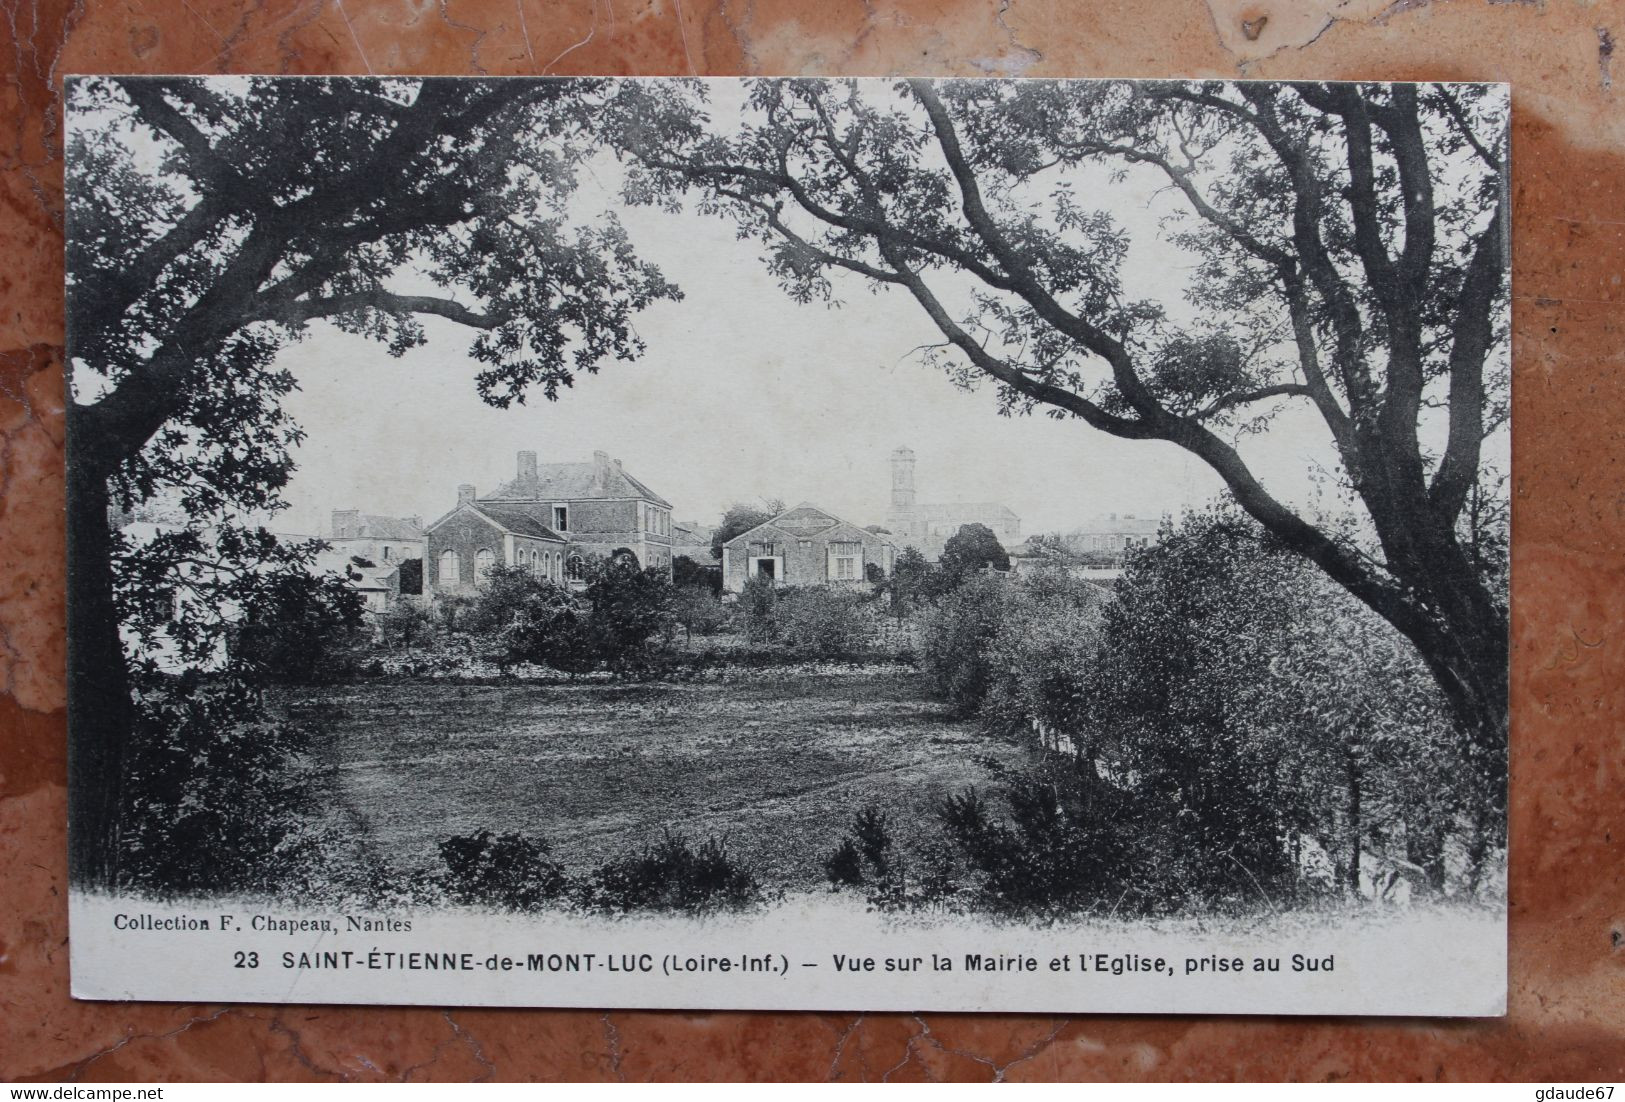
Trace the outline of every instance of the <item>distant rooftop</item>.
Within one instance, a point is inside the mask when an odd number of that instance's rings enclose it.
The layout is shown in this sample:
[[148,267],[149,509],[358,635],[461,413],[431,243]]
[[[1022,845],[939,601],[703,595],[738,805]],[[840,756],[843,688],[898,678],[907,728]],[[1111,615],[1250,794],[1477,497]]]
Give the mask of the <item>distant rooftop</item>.
[[591,462],[537,463],[535,452],[519,452],[517,477],[502,484],[494,491],[481,497],[481,501],[530,501],[637,498],[670,508],[670,503],[624,469],[619,460],[613,460],[605,452],[595,452]]

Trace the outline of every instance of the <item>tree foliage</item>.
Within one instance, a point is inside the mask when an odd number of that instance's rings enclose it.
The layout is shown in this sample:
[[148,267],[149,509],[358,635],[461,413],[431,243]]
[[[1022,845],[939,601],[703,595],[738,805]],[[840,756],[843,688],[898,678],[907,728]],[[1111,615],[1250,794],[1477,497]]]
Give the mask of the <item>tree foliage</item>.
[[[614,93],[606,82],[92,77],[70,81],[68,93],[67,289],[72,390],[68,432],[71,657],[75,876],[97,883],[113,879],[134,712],[118,625],[130,607],[130,570],[161,573],[159,555],[173,551],[169,573],[180,579],[187,557],[241,555],[253,540],[269,559],[280,553],[235,529],[244,514],[278,509],[301,435],[280,404],[297,384],[278,354],[319,319],[402,353],[429,340],[428,317],[467,329],[479,397],[504,408],[537,389],[549,398],[607,360],[635,358],[643,349],[630,320],[643,306],[678,292],[638,257],[618,223],[574,224],[567,208],[579,165],[592,146],[583,139]],[[106,526],[109,504],[128,510],[161,494],[176,498],[192,536],[155,543],[133,567]],[[206,619],[218,605],[181,604],[189,617]],[[137,610],[131,619],[138,634],[152,621]]]
[[1425,869],[1433,887],[1443,888],[1446,840],[1476,868],[1497,838],[1487,777],[1494,774],[1452,718],[1442,694],[1409,641],[1242,515],[1220,511],[1192,515],[1154,546],[1135,553],[1107,608],[1087,705],[1094,729],[1112,746],[1106,757],[1158,802],[1183,808],[1182,829],[1216,838],[1252,839],[1249,871],[1281,870],[1292,862],[1295,839],[1312,837],[1333,860],[1337,881],[1358,889],[1362,854],[1375,850]]
[[[1504,587],[1473,557],[1466,504],[1481,476],[1483,441],[1505,425],[1508,404],[1506,101],[1487,86],[1244,82],[900,82],[881,92],[849,80],[756,80],[739,119],[708,116],[699,86],[643,87],[618,125],[617,138],[634,164],[628,198],[677,208],[692,193],[703,211],[731,218],[796,302],[835,302],[851,278],[912,298],[943,337],[926,356],[960,382],[991,381],[1004,413],[1046,412],[1126,439],[1172,442],[1210,466],[1248,515],[1410,638],[1486,761],[1505,753],[1508,637]],[[1336,448],[1338,483],[1362,521],[1355,529],[1317,522],[1279,498],[1244,454],[1243,441],[1288,408],[1317,417]],[[1160,236],[1195,269],[1161,298],[1138,297],[1126,273],[1134,232],[1099,201],[1130,183],[1138,196],[1163,188],[1175,201]]]
[[784,510],[783,500],[771,499],[759,506],[746,503],[735,503],[727,509],[720,523],[713,532],[711,543],[713,557],[721,560],[723,545],[734,538],[770,520]]
[[950,584],[956,584],[973,573],[989,568],[1002,572],[1010,569],[1009,555],[989,526],[978,523],[963,524],[946,542],[938,565]]

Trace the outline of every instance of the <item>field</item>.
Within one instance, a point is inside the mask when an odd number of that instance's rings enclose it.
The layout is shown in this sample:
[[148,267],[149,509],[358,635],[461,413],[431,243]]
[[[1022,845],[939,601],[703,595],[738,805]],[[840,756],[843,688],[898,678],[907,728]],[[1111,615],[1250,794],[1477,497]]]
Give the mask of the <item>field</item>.
[[727,681],[706,683],[469,685],[427,681],[374,683],[289,691],[278,706],[321,729],[317,751],[334,770],[332,813],[360,830],[364,844],[395,865],[424,868],[436,865],[438,840],[483,829],[543,837],[567,866],[578,870],[641,847],[669,828],[696,840],[717,835],[771,887],[810,888],[823,882],[821,863],[857,809],[873,803],[891,812],[901,841],[918,837],[934,799],[963,786],[996,784],[998,771],[1025,761],[1025,750],[986,737],[972,724],[954,720],[911,671],[754,670]]

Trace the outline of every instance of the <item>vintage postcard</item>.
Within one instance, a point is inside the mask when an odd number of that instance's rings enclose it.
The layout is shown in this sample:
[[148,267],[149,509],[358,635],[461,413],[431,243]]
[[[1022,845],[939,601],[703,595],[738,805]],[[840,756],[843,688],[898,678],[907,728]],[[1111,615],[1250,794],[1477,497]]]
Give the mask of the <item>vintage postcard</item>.
[[67,81],[72,967],[80,998],[625,1007],[1499,1015],[1505,1006],[1509,457],[1508,91],[1502,85],[984,80],[405,79],[80,76]]

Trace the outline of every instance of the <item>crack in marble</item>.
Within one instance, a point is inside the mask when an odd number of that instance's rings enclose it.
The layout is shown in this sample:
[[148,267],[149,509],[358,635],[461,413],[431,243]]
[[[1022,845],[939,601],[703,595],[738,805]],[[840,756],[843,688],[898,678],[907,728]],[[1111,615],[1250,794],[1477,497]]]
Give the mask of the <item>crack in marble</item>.
[[[588,0],[592,14],[592,22],[586,37],[563,50],[550,61],[542,70],[545,75],[567,55],[591,43],[596,35],[598,28],[598,7],[597,0]],[[529,44],[527,34],[527,49]]]
[[1033,66],[1042,62],[1045,57],[1041,51],[1017,41],[1015,30],[1008,24],[1006,17],[1015,0],[1001,0],[995,14],[995,23],[1006,32],[1008,44],[1012,51],[1026,55],[1025,62],[1015,64],[1008,67],[1008,75],[1020,75]]
[[526,55],[530,63],[531,72],[537,71],[537,63],[524,9],[524,0],[515,0],[515,6],[519,21],[521,36],[525,46]]
[[682,0],[673,0],[676,20],[686,59],[690,76],[699,76],[691,53],[685,25],[685,17],[682,5]]
[[305,8],[308,14],[303,20],[296,22],[277,36],[278,69],[281,74],[288,74],[299,53],[298,48],[291,45],[292,38],[301,31],[313,24],[320,18],[322,7],[320,1]]
[[463,1028],[452,1015],[450,1009],[442,1012],[445,1020],[451,1027],[458,1039],[468,1046],[474,1058],[485,1070],[484,1074],[474,1079],[473,1082],[490,1082],[497,1073],[497,1066],[486,1056],[483,1046],[473,1034]]
[[396,1078],[397,1082],[403,1083],[416,1081],[413,1077],[419,1072],[436,1065],[448,1047],[458,1042],[458,1028],[450,1016],[450,1011],[443,1011],[442,1015],[453,1030],[452,1035],[436,1041],[430,1051],[427,1059],[403,1068]]
[[[242,1015],[250,1020],[266,1022],[268,1031],[272,1034],[285,1036],[288,1041],[288,1052],[306,1069],[316,1075],[335,1075],[347,1082],[353,1080],[353,1076],[345,1072],[332,1069],[325,1069],[318,1066],[304,1050],[301,1032],[287,1025],[280,1013],[267,1019],[255,1014],[247,1013]],[[262,1070],[265,1058],[261,1054]]]
[[439,0],[438,9],[442,21],[455,30],[473,32],[475,36],[469,47],[469,59],[470,67],[482,75],[489,75],[489,71],[481,62],[479,56],[482,42],[490,34],[489,30],[454,20],[449,13],[446,0]]
[[958,1056],[986,1066],[993,1070],[994,1074],[993,1082],[1002,1081],[1002,1071],[992,1060],[968,1051],[951,1048],[945,1044],[933,1034],[928,1024],[920,1014],[914,1014],[913,1019],[921,1026],[921,1032],[910,1041],[909,1047],[912,1051],[914,1041],[923,1038],[939,1051],[949,1055]]
[[827,1079],[832,1082],[836,1079],[839,1067],[847,1044],[865,1019],[865,1015],[857,1015],[841,1032],[837,1038],[830,1064]]
[[115,1044],[94,1053],[74,1064],[72,1072],[63,1078],[67,1082],[79,1082],[88,1068],[95,1063],[115,1054],[133,1043],[146,1040],[164,1041],[185,1033],[200,1024],[207,1024],[218,1020],[237,1009],[233,1007],[222,1007],[211,1014],[194,1016],[176,1029],[155,1033],[129,1033]]
[[366,54],[359,37],[343,5],[343,0],[334,0],[334,4],[344,23],[358,55],[369,76],[375,72]]
[[1032,1044],[1014,1059],[999,1067],[995,1082],[1005,1082],[1009,1070],[1017,1065],[1035,1059],[1052,1045],[1063,1031],[1070,1025],[1070,1020],[1062,1018],[1054,1025],[1047,1035]]
[[623,1055],[619,1030],[612,1020],[610,1014],[606,1012],[599,1017],[605,1036],[607,1044],[611,1070],[618,1082],[626,1082],[622,1066]]
[[[913,1033],[905,1042],[902,1059],[883,1073],[880,1079],[881,1082],[890,1082],[892,1075],[906,1067],[914,1057],[914,1046],[921,1034]],[[917,1014],[912,1016],[914,1021],[924,1028],[926,1027],[923,1021]],[[867,1063],[865,1059],[865,1071],[868,1072]]]

